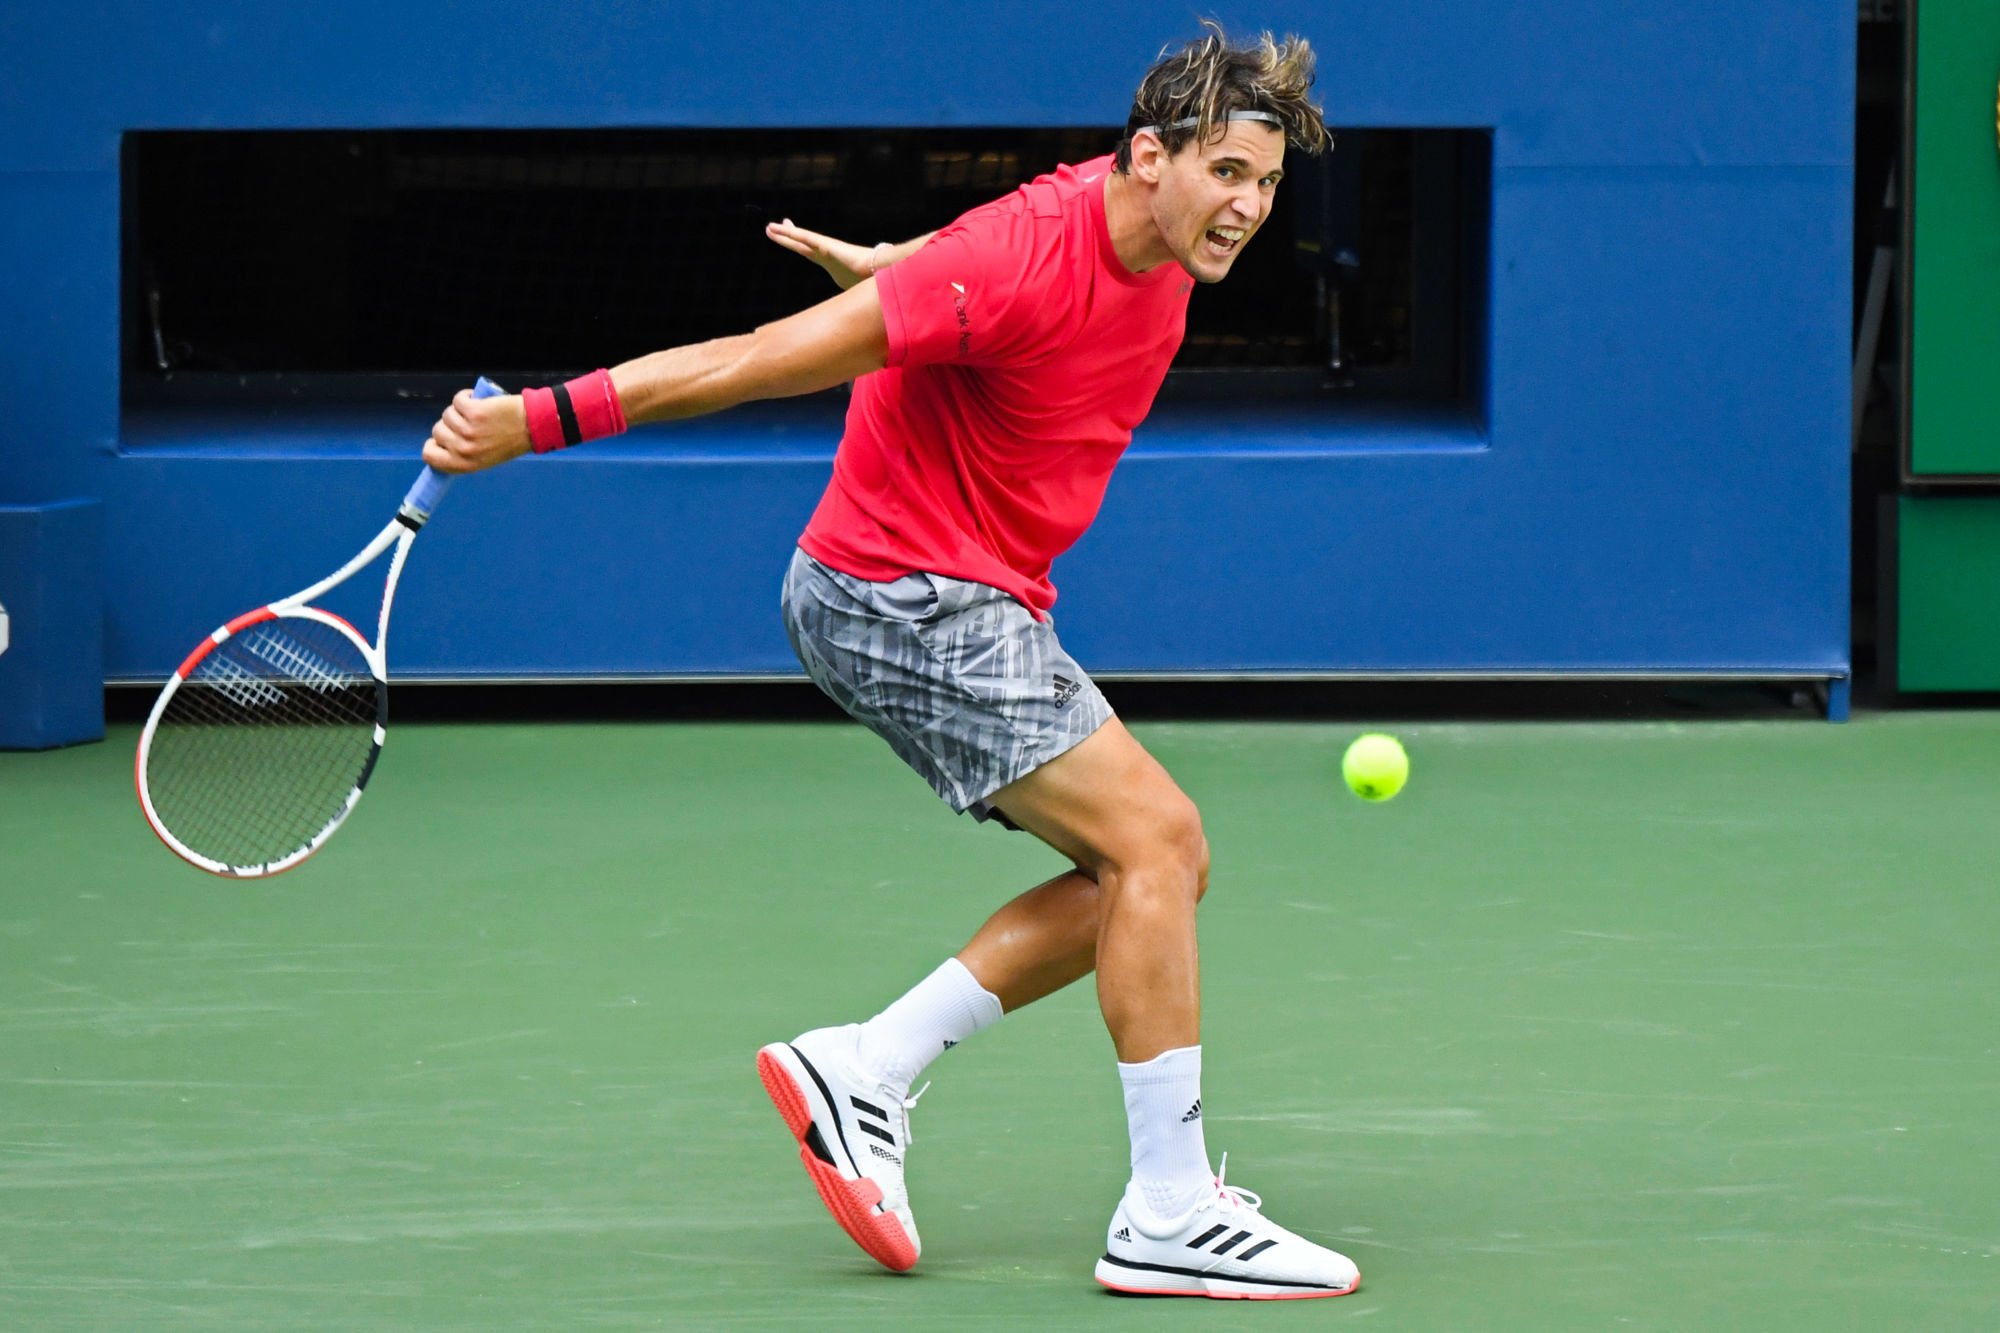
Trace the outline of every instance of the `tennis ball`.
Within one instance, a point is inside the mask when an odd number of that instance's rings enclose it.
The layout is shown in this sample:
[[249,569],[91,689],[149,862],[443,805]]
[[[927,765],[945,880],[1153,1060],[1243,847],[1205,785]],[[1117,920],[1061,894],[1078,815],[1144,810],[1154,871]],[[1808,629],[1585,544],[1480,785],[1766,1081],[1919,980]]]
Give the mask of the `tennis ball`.
[[1359,737],[1347,748],[1341,764],[1344,779],[1355,794],[1368,801],[1385,801],[1395,796],[1405,784],[1409,771],[1409,758],[1397,738],[1383,733],[1370,733]]

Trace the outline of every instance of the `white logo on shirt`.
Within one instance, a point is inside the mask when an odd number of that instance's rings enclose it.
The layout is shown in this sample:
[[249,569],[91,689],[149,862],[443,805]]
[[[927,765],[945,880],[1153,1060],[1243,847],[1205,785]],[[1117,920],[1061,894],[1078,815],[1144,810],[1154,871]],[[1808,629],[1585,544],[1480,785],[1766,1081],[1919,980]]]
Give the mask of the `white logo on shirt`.
[[950,284],[953,289],[961,295],[965,294],[965,287],[961,284],[954,282]]

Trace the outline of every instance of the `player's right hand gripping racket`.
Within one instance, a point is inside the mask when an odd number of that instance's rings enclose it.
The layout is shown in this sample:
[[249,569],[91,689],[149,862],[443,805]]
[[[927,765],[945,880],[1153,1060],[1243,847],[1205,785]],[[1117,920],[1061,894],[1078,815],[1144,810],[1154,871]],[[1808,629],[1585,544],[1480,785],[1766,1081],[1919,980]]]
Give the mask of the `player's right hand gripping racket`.
[[[382,747],[387,719],[386,632],[397,583],[412,542],[453,479],[427,466],[390,523],[347,564],[317,584],[225,623],[206,638],[182,663],[157,699],[142,734],[136,756],[137,795],[150,826],[168,847],[191,864],[219,875],[249,878],[275,874],[299,864],[327,841],[359,801]],[[366,567],[393,545],[373,646],[345,620],[310,603]],[[473,392],[487,398],[503,391],[481,377]]]

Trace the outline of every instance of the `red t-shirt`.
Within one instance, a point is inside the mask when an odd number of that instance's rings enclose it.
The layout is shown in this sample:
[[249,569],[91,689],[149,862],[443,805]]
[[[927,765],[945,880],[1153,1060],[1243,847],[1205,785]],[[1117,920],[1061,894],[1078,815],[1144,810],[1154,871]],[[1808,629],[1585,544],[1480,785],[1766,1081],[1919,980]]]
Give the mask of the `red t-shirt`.
[[911,257],[875,275],[888,334],[888,368],[857,379],[830,483],[799,544],[823,564],[861,578],[883,582],[919,570],[1001,587],[1041,617],[1057,599],[1049,569],[1095,519],[1114,467],[1153,401],[1182,338],[1191,279],[1176,262],[1133,275],[1113,250],[1105,218],[1104,190],[1114,162],[1107,156],[1046,175],[956,220]]

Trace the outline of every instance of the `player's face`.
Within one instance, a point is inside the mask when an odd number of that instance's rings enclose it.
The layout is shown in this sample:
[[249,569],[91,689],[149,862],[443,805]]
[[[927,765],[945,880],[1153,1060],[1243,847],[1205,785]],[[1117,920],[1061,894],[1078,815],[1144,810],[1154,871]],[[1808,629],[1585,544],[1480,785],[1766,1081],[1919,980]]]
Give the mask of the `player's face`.
[[1239,254],[1269,215],[1282,172],[1285,143],[1283,132],[1266,122],[1240,121],[1227,124],[1223,135],[1198,148],[1191,143],[1171,158],[1161,158],[1159,188],[1153,198],[1154,220],[1173,257],[1199,282],[1217,282],[1227,275]]

